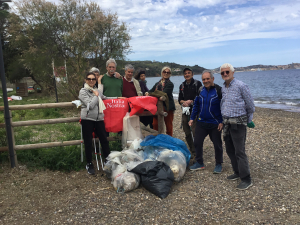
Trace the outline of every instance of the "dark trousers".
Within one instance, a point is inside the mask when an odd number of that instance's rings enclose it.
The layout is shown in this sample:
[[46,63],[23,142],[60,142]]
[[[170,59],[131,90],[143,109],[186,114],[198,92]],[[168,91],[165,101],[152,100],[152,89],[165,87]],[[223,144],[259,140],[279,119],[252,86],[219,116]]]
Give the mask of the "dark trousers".
[[246,181],[251,180],[250,174],[250,170],[247,156],[245,152],[245,148],[246,134],[247,129],[245,125],[240,125],[238,124],[233,126],[229,125],[229,128],[228,133],[224,138],[226,149],[227,154],[230,158],[234,173],[238,174],[240,176],[241,180],[245,180]]
[[153,128],[153,124],[152,126],[153,120],[153,116],[141,116],[140,118],[140,122],[142,122],[147,128],[148,124],[152,130]]
[[82,130],[85,147],[85,151],[87,163],[91,163],[92,161],[92,154],[93,150],[92,145],[92,138],[93,138],[92,134],[94,131],[96,135],[99,139],[102,147],[102,153],[105,159],[109,154],[110,153],[109,144],[109,143],[107,139],[106,134],[104,123],[105,122],[101,121],[81,120]]
[[188,115],[182,114],[182,125],[185,135],[186,142],[188,143],[191,154],[194,154],[195,152],[195,150],[193,136],[195,137],[195,131],[196,123],[197,119],[195,119],[193,125],[190,127],[188,123],[190,119],[190,115]]
[[198,163],[203,164],[203,143],[206,136],[209,135],[210,138],[213,143],[215,151],[215,158],[216,164],[220,164],[223,163],[223,151],[221,135],[222,132],[217,130],[217,128],[209,129],[205,129],[201,127],[199,122],[197,122],[195,133],[194,142],[196,154],[196,158],[195,158]]

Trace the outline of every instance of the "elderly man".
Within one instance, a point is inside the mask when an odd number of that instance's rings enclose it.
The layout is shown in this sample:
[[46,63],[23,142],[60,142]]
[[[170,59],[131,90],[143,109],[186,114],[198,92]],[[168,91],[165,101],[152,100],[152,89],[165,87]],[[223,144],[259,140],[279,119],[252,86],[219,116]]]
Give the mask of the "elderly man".
[[128,98],[136,96],[142,96],[143,94],[141,90],[140,84],[139,81],[133,78],[134,68],[131,64],[127,64],[126,66],[125,64],[125,75],[123,78],[123,87],[122,96]]
[[103,87],[103,95],[107,97],[122,97],[123,86],[123,82],[119,74],[117,73],[116,72],[116,68],[117,64],[115,60],[111,58],[106,62],[106,65],[107,73],[102,76],[103,77],[100,76],[98,80],[98,83],[103,85],[103,86],[98,88],[101,90]]
[[195,123],[191,128],[188,124],[190,119],[190,115],[192,111],[194,99],[199,95],[199,90],[202,85],[200,81],[194,79],[193,76],[193,71],[189,68],[184,68],[183,73],[185,80],[179,87],[179,99],[178,97],[179,104],[181,104],[183,109],[182,120],[182,126],[185,133],[185,138],[187,143],[188,143],[190,150],[190,151],[194,155],[195,151],[193,140],[193,136],[195,136]]
[[234,69],[232,65],[227,62],[220,67],[220,72],[223,80],[225,81],[222,88],[221,112],[222,112],[224,127],[223,133],[227,153],[231,161],[234,173],[226,178],[229,180],[235,180],[239,178],[242,180],[236,189],[243,190],[248,189],[252,184],[248,160],[245,150],[246,132],[247,125],[250,128],[254,128],[254,124],[252,121],[255,109],[254,102],[249,89],[245,83],[234,78]]
[[196,153],[196,162],[189,168],[192,170],[199,170],[205,168],[203,161],[203,142],[208,134],[213,143],[215,151],[215,160],[216,164],[213,173],[217,174],[221,173],[222,169],[223,157],[223,151],[221,135],[222,128],[223,126],[222,121],[222,117],[221,113],[220,104],[222,97],[221,87],[214,83],[214,77],[212,72],[208,70],[204,70],[202,74],[202,81],[205,88],[201,87],[199,96],[196,97],[189,125],[192,126],[198,114],[199,114],[195,131],[195,138],[194,142]]

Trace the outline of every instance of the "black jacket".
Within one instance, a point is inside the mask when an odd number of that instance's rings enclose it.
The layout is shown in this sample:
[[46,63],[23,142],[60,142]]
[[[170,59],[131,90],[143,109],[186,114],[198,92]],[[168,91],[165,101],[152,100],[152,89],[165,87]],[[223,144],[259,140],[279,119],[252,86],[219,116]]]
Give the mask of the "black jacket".
[[[189,85],[188,86],[185,80],[179,87],[179,95],[178,99],[179,105],[181,100],[187,101],[188,100],[194,100],[199,95],[202,84],[201,82],[192,78],[192,79]],[[192,108],[194,107],[190,107],[190,111],[192,111]]]

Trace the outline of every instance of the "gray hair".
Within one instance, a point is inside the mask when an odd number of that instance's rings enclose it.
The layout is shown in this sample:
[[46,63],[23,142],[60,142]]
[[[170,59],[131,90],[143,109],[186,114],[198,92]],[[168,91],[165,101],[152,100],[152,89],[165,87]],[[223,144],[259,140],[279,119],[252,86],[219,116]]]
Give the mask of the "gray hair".
[[111,57],[108,61],[107,59],[106,66],[107,68],[110,63],[114,63],[116,68],[117,66],[117,65],[116,61],[112,58]]
[[100,70],[98,68],[94,67],[93,67],[88,71],[91,72],[100,74]]
[[125,65],[125,71],[127,71],[129,69],[134,71],[134,67],[130,64],[126,64],[128,65]]
[[214,76],[211,70],[205,70],[202,72],[202,76],[204,73],[209,73],[211,78],[214,78]]
[[[169,69],[171,73],[171,68],[168,66],[164,66],[161,71],[161,75],[162,77],[163,72],[165,69]],[[170,74],[170,76],[171,76],[171,75]]]
[[224,68],[230,68],[231,71],[234,72],[234,68],[231,64],[227,63],[225,63],[220,67],[220,71],[221,73],[221,69]]

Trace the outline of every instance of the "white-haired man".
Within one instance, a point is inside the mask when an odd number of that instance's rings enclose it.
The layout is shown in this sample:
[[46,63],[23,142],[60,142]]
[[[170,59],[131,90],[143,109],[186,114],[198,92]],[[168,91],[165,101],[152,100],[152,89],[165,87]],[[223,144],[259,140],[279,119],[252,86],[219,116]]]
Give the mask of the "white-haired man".
[[234,78],[234,69],[232,65],[227,62],[220,67],[220,72],[223,80],[225,81],[222,88],[221,112],[222,114],[224,127],[223,132],[226,149],[226,151],[230,159],[234,173],[226,178],[229,180],[235,180],[239,178],[242,180],[236,189],[243,190],[248,189],[252,184],[248,159],[245,150],[246,132],[247,126],[250,128],[254,128],[254,124],[252,121],[255,108],[253,98],[247,85],[241,81]]
[[122,96],[128,98],[136,96],[142,96],[143,94],[140,86],[139,81],[134,78],[133,79],[134,68],[131,64],[127,64],[126,66],[125,64],[125,75],[123,78],[123,87]]
[[116,68],[117,64],[115,60],[111,58],[106,62],[106,65],[107,73],[103,75],[103,77],[98,79],[99,84],[102,84],[103,86],[103,95],[105,95],[107,97],[122,97],[123,85],[123,81],[119,75],[120,74],[116,73]]

